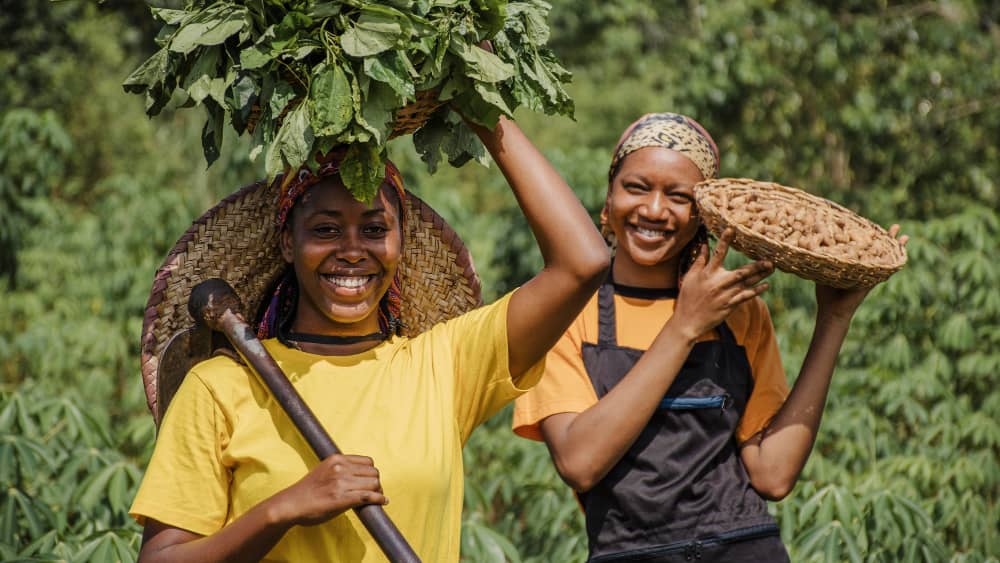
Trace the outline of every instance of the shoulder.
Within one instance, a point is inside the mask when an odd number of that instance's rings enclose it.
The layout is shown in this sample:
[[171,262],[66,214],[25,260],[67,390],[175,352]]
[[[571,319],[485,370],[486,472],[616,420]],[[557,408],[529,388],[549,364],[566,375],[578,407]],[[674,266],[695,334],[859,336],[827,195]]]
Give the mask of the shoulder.
[[225,355],[218,355],[197,364],[190,369],[182,385],[200,388],[217,398],[221,396],[229,396],[233,393],[242,390],[247,390],[247,381],[252,378],[252,372],[243,364]]

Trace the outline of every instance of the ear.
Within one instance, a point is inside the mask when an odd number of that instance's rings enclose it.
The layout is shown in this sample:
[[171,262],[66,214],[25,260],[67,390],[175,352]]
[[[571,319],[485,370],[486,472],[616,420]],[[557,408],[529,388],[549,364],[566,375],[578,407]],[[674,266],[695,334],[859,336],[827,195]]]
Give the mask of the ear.
[[294,240],[289,228],[286,227],[281,230],[279,237],[279,244],[282,256],[286,263],[290,264],[293,262],[294,254]]
[[613,186],[609,185],[604,205],[601,210],[600,215],[600,221],[603,226],[608,223],[609,208],[611,199],[611,191],[613,188]]

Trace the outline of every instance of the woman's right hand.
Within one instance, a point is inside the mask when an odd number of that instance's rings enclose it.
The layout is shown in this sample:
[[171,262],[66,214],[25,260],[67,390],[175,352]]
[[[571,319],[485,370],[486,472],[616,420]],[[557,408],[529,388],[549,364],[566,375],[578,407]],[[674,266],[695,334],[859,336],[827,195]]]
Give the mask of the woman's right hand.
[[276,495],[273,500],[278,519],[296,525],[315,525],[325,522],[349,509],[368,504],[388,504],[388,499],[383,495],[378,472],[372,459],[364,456],[336,454],[322,461],[299,481]]
[[760,283],[774,272],[773,264],[768,261],[756,261],[731,271],[724,268],[723,263],[735,232],[730,228],[722,233],[714,252],[710,253],[708,245],[703,243],[693,264],[683,278],[675,311],[668,324],[673,324],[687,338],[692,342],[721,323],[740,304],[761,294],[768,288],[768,283]]

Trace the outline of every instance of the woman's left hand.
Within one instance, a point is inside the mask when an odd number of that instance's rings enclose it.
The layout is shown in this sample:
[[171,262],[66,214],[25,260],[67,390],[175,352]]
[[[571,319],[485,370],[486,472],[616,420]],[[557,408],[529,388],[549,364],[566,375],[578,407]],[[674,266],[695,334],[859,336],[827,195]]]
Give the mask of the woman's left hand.
[[[816,284],[816,295],[818,314],[845,320],[850,320],[860,305],[874,286],[850,289],[842,289]],[[898,224],[893,224],[888,231],[893,238],[897,238],[904,247],[909,239],[908,235],[898,236],[900,228]]]

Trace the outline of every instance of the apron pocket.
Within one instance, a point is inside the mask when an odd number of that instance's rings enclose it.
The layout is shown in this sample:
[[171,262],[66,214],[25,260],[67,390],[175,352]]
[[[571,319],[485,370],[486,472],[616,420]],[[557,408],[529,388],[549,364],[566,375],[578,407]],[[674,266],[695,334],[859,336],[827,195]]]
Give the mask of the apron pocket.
[[723,410],[732,404],[731,396],[727,393],[723,394],[703,397],[669,396],[664,397],[659,404],[659,409],[670,410],[685,410],[708,409],[718,408]]

